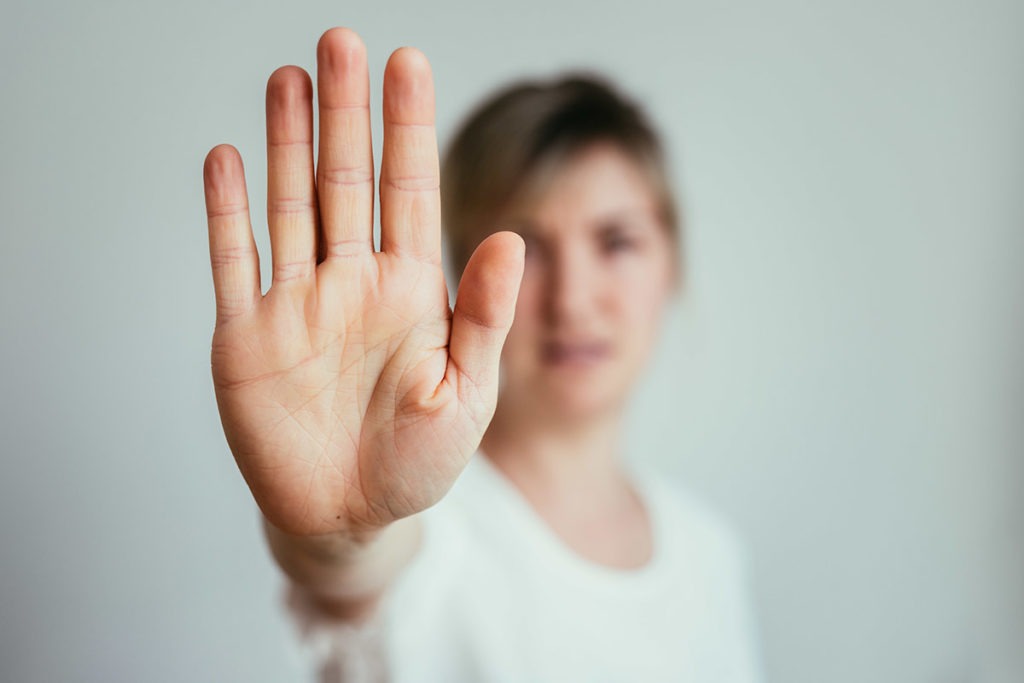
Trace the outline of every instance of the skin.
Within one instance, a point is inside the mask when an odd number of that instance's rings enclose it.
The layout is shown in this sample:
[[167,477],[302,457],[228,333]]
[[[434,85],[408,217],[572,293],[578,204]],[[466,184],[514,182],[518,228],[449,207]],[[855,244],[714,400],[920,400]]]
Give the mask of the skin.
[[527,242],[526,267],[516,307],[515,321],[501,355],[505,377],[500,399],[503,411],[520,414],[536,423],[581,423],[621,411],[633,384],[651,352],[672,288],[675,267],[671,237],[658,218],[655,199],[634,163],[610,142],[587,147],[556,176],[551,186],[537,205],[515,214],[508,220]]
[[210,361],[218,405],[228,445],[265,518],[270,548],[286,573],[342,618],[370,614],[392,578],[413,554],[419,541],[417,513],[442,499],[479,446],[512,480],[557,533],[583,555],[612,566],[639,566],[651,555],[650,525],[642,504],[617,462],[622,410],[631,385],[649,354],[673,278],[672,240],[655,218],[651,194],[631,161],[609,145],[590,147],[563,169],[540,201],[502,219],[508,229],[488,236],[476,249],[461,278],[454,310],[449,308],[441,264],[439,178],[432,75],[425,56],[411,47],[393,51],[385,69],[383,91],[384,134],[380,180],[381,250],[372,241],[375,181],[370,129],[369,82],[364,44],[352,30],[338,27],[323,34],[316,49],[320,144],[313,161],[313,80],[299,67],[285,66],[272,73],[267,86],[267,204],[274,281],[263,295],[241,158],[230,144],[211,149],[204,166],[210,252],[217,311]]
[[272,73],[267,88],[268,215],[274,280],[263,296],[240,155],[231,145],[216,146],[206,157],[204,179],[217,314],[211,360],[217,402],[229,447],[266,520],[279,530],[294,535],[370,535],[437,502],[450,487],[474,451],[492,415],[497,395],[500,350],[511,323],[523,266],[524,244],[510,231],[492,235],[475,250],[462,278],[454,311],[449,309],[441,265],[439,179],[432,76],[426,57],[413,47],[395,50],[386,66],[383,88],[384,135],[380,184],[381,251],[373,250],[374,182],[366,50],[357,33],[340,27],[324,34],[316,48],[320,142],[314,171],[311,79],[300,67],[285,66]]
[[619,449],[623,412],[631,389],[651,353],[678,275],[674,241],[658,217],[655,198],[636,165],[613,144],[603,142],[584,149],[562,168],[537,204],[513,212],[501,222],[521,232],[527,243],[526,265],[513,324],[502,353],[503,383],[495,417],[481,446],[569,546],[594,561],[622,568],[643,565],[652,553],[649,518],[621,467]]

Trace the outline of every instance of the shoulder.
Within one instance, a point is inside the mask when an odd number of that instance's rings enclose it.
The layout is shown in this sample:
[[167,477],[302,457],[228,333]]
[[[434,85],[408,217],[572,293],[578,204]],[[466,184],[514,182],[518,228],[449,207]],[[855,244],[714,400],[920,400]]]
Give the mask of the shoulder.
[[701,619],[708,633],[714,633],[712,647],[718,654],[716,666],[721,667],[719,680],[764,681],[747,545],[732,520],[706,498],[671,476],[648,472],[647,476],[655,499],[659,501],[667,520],[669,543],[675,548],[677,567],[688,567],[687,575],[695,578],[699,599],[691,603],[705,606]]
[[719,564],[723,563],[734,566],[739,570],[746,562],[745,544],[735,524],[731,518],[702,494],[694,490],[672,475],[649,468],[638,468],[637,473],[638,481],[644,486],[655,514],[660,516],[663,527],[675,543],[685,546],[688,556],[696,553]]

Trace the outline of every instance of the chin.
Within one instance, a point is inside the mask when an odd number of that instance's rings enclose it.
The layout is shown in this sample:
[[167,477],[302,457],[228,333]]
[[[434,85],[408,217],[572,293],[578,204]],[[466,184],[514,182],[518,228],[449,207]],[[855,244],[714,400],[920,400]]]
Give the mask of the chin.
[[536,391],[535,406],[544,417],[577,420],[603,417],[621,409],[625,403],[625,388],[620,386],[610,386],[606,383],[588,382],[581,378],[576,381],[559,378],[563,380],[548,382]]
[[584,423],[590,420],[599,420],[617,412],[620,404],[614,403],[601,403],[593,401],[581,402],[576,403],[564,402],[554,403],[543,415],[544,419],[561,423]]
[[540,421],[597,419],[621,411],[625,406],[631,386],[630,379],[632,367],[626,367],[624,363],[599,367],[582,367],[569,365],[558,367],[545,366],[521,367],[502,366],[504,379],[498,402],[515,405],[513,412],[522,415],[531,415]]

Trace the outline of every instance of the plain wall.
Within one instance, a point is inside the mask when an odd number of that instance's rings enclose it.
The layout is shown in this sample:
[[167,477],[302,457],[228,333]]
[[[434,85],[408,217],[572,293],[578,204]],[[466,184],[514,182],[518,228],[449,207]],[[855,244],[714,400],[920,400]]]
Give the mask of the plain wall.
[[606,71],[645,104],[665,133],[686,209],[688,282],[630,416],[630,456],[653,462],[716,504],[747,539],[767,674],[772,681],[795,683],[1024,681],[1024,322],[1024,5],[1018,2],[561,2],[149,3],[8,2],[0,10],[0,207],[3,224],[0,313],[0,679],[7,681],[285,681],[303,676],[278,599],[281,578],[265,550],[256,509],[224,442],[210,381],[209,350],[214,311],[201,183],[202,157],[217,142],[236,144],[245,159],[258,242],[267,265],[263,91],[271,70],[289,62],[313,69],[315,41],[331,25],[359,30],[369,48],[378,160],[380,80],[388,53],[404,44],[424,49],[434,68],[441,143],[472,103],[510,78],[584,66]]

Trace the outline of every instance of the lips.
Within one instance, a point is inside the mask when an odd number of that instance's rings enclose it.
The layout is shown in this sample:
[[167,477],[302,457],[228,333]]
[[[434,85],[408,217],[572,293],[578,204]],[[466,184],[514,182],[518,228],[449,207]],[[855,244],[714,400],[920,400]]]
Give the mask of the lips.
[[605,342],[586,340],[588,341],[558,341],[545,343],[542,348],[542,357],[545,362],[556,365],[577,366],[591,365],[606,359],[610,352],[610,345]]

